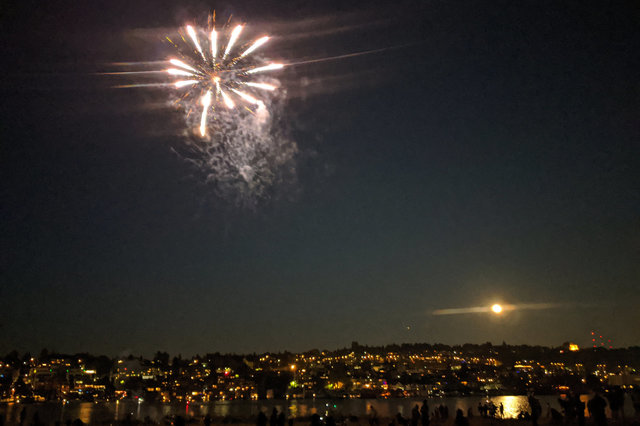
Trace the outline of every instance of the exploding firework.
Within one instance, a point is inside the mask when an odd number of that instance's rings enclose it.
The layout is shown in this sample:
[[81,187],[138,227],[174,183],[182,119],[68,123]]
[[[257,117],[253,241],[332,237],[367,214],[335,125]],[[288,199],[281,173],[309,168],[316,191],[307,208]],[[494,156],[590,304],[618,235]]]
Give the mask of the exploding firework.
[[262,199],[271,198],[295,181],[294,159],[298,147],[288,136],[286,121],[280,118],[282,105],[286,92],[273,74],[285,65],[267,60],[261,54],[271,37],[262,33],[242,41],[250,29],[242,25],[227,25],[217,28],[214,15],[206,28],[187,25],[168,38],[175,53],[167,59],[170,65],[162,71],[171,78],[173,105],[185,113],[185,144],[175,147],[175,152],[195,166],[205,181],[213,186],[215,193],[226,199],[252,208]]
[[240,39],[244,28],[242,24],[234,26],[227,38],[225,28],[217,30],[214,22],[207,30],[188,25],[179,33],[180,39],[176,42],[167,36],[167,40],[176,48],[177,57],[168,59],[172,66],[164,71],[176,79],[172,84],[180,93],[178,102],[191,115],[197,110],[199,114],[198,126],[200,137],[206,137],[210,128],[210,121],[216,117],[216,109],[223,108],[229,110],[243,110],[254,114],[259,110],[265,108],[265,103],[262,98],[263,94],[276,90],[277,86],[268,82],[256,80],[255,76],[283,68],[284,64],[267,62],[253,54],[270,40],[269,36],[262,36],[242,46]]
[[286,91],[276,76],[278,70],[284,68],[283,64],[267,60],[263,55],[265,45],[271,40],[268,35],[252,32],[253,28],[243,25],[215,25],[215,14],[209,17],[207,26],[186,25],[165,36],[173,51],[163,61],[121,62],[117,66],[153,66],[153,69],[103,73],[113,75],[163,77],[163,82],[134,82],[114,87],[125,88],[170,88],[169,104],[182,112],[185,125],[177,133],[184,137],[183,143],[173,145],[172,150],[195,168],[195,177],[205,181],[214,194],[228,201],[253,208],[262,200],[288,196],[290,189],[295,191],[296,173],[295,161],[298,151],[296,143],[289,138],[289,124],[283,115]]

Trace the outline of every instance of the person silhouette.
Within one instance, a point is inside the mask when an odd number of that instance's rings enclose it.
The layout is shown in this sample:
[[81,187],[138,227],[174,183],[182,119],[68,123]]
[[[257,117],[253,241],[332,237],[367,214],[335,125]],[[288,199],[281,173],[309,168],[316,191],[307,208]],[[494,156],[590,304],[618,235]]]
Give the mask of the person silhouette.
[[370,405],[369,408],[370,409],[369,424],[372,426],[378,425],[379,422],[378,415],[377,411],[373,405]]
[[571,400],[574,408],[572,409],[575,411],[578,421],[578,426],[585,426],[585,404],[580,398],[579,394],[575,393],[574,394]]
[[467,418],[465,418],[462,409],[457,409],[456,412],[456,416],[454,422],[455,426],[469,426],[469,422]]
[[635,387],[637,388],[633,390],[630,395],[633,408],[636,415],[636,416],[640,417],[640,388]]
[[532,425],[534,426],[538,426],[538,420],[541,414],[542,409],[539,400],[533,396],[533,394],[529,395],[528,400],[531,410],[531,415]]
[[418,424],[420,420],[420,413],[419,406],[416,404],[413,408],[411,412],[411,426],[418,426]]
[[617,421],[622,411],[622,416],[624,419],[624,396],[625,398],[624,390],[619,386],[615,386],[609,393],[607,397],[612,415],[612,419]]
[[257,417],[257,421],[256,422],[257,426],[266,426],[268,421],[267,417],[266,416],[263,411],[260,411]]
[[321,421],[320,416],[316,413],[314,413],[311,417],[311,426],[321,426]]
[[607,422],[605,410],[607,403],[603,397],[596,392],[593,398],[588,402],[587,407],[597,426],[606,426]]
[[430,421],[429,416],[429,409],[428,404],[426,398],[423,402],[422,406],[420,409],[421,426],[429,426]]

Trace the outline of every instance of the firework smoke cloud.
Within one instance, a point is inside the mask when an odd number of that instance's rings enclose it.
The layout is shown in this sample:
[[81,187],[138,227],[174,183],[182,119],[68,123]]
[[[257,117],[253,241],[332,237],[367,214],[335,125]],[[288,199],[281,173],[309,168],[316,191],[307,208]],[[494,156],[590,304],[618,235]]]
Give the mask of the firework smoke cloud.
[[267,60],[263,53],[271,37],[264,34],[244,38],[248,32],[243,24],[216,25],[215,14],[209,17],[207,26],[186,25],[166,37],[174,52],[166,61],[166,68],[156,71],[166,76],[167,82],[156,85],[128,85],[124,87],[141,87],[158,86],[171,88],[170,104],[184,114],[184,131],[185,143],[173,150],[195,166],[205,181],[213,186],[217,195],[251,206],[272,195],[277,184],[295,179],[293,160],[297,151],[297,145],[288,138],[285,121],[281,119],[286,93],[276,75],[285,65]]

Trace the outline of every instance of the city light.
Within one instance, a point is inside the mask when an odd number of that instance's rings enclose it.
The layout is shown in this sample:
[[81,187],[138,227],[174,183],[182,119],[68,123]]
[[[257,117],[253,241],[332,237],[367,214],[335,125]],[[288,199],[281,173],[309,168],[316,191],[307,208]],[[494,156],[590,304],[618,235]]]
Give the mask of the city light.
[[[553,358],[538,358],[516,346],[500,347],[500,352],[490,345],[469,345],[468,349],[420,344],[397,347],[390,350],[384,347],[360,346],[355,341],[351,349],[310,353],[286,354],[249,354],[243,356],[243,364],[239,365],[236,356],[216,355],[208,358],[194,357],[190,359],[159,362],[136,357],[112,360],[109,369],[95,369],[92,361],[77,358],[33,359],[23,379],[25,386],[15,387],[5,397],[7,401],[16,402],[32,398],[40,403],[48,400],[39,394],[46,389],[58,389],[49,399],[65,402],[90,398],[97,402],[133,399],[139,404],[152,401],[192,403],[279,398],[286,400],[311,398],[316,395],[332,398],[422,398],[446,396],[450,389],[463,389],[470,395],[486,395],[486,391],[497,391],[503,395],[520,395],[533,388],[548,392],[568,392],[567,384],[584,379],[591,354],[600,348],[578,351],[578,344],[569,343],[545,354],[558,354]],[[602,384],[629,386],[640,381],[636,366],[598,362],[592,373]],[[265,394],[256,378],[264,374],[285,377],[287,384],[276,393],[272,390]],[[22,361],[2,359],[0,373],[6,376],[22,368]],[[485,305],[486,312],[498,314],[509,311],[508,305]],[[509,408],[508,400],[504,400],[506,416],[514,417],[517,413]],[[566,348],[577,353],[568,360],[563,353]],[[399,371],[412,370],[411,374],[402,377]],[[330,371],[342,371],[340,376],[333,375]]]

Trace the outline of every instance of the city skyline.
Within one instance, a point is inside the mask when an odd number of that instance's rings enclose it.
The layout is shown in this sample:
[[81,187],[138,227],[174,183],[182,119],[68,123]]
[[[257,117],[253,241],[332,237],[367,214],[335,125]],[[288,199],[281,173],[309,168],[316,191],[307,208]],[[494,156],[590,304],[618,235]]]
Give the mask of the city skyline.
[[[214,353],[185,357],[158,351],[151,357],[129,355],[112,358],[95,354],[60,354],[44,350],[33,356],[12,353],[0,358],[0,397],[4,402],[47,401],[134,401],[151,403],[194,402],[209,402],[231,400],[287,400],[313,398],[353,399],[390,398],[439,398],[451,396],[523,395],[530,392],[541,394],[563,393],[570,389],[584,391],[595,386],[615,386],[632,389],[640,382],[638,373],[640,346],[625,349],[581,348],[569,342],[554,348],[544,347],[484,344],[455,346],[420,344],[389,345],[382,347],[365,346],[353,341],[350,347],[327,351],[312,350],[301,353],[224,354]],[[508,415],[515,418],[518,412],[514,411]]]

